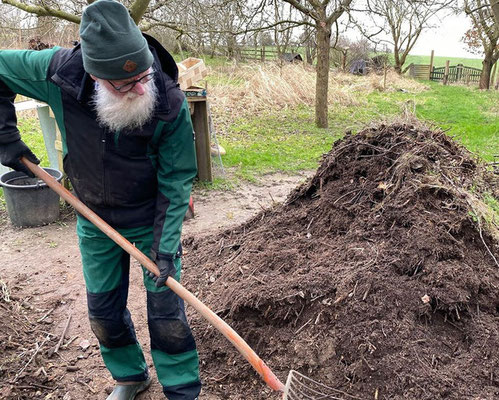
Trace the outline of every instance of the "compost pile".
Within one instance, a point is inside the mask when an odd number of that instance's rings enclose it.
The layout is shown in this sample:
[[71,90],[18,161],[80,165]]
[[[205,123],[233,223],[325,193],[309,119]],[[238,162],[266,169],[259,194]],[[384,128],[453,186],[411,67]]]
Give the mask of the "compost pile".
[[[243,225],[214,237],[185,240],[185,283],[244,338],[283,381],[293,368],[337,389],[337,399],[499,399],[499,239],[496,215],[482,200],[499,198],[497,178],[445,134],[414,124],[401,123],[367,129],[336,142],[313,177],[291,193],[285,204],[263,211]],[[269,399],[269,391],[249,365],[216,330],[195,316],[193,321],[207,386],[226,399]]]

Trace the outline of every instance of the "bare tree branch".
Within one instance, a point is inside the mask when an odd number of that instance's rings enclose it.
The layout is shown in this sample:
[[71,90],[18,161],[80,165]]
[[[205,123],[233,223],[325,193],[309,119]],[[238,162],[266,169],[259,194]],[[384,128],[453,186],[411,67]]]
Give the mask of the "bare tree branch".
[[[386,42],[392,44],[395,66],[395,70],[401,74],[402,68],[409,53],[413,49],[423,30],[429,27],[431,18],[442,11],[448,9],[454,0],[432,0],[418,1],[396,0],[366,0],[367,14],[371,20],[370,27],[365,28],[365,22],[362,24],[354,20],[358,28],[366,38],[374,43]],[[378,35],[384,33],[391,36],[391,40],[383,39],[376,39]],[[371,29],[377,29],[370,34]]]
[[[319,17],[314,9],[310,9],[302,5],[299,1],[295,0],[282,0],[290,4],[298,10],[304,14],[315,20],[317,20]],[[311,2],[309,1],[313,6],[320,7],[320,6],[321,5],[316,2]]]
[[55,9],[47,7],[32,5],[25,4],[20,2],[16,0],[2,0],[2,3],[11,5],[29,13],[34,14],[41,16],[52,16],[78,24],[79,24],[81,19],[80,17],[63,11],[59,9]]

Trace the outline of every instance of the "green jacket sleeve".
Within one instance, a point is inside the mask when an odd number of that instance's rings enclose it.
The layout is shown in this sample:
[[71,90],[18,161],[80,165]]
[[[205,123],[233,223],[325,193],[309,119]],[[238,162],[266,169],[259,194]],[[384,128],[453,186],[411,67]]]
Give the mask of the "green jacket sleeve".
[[50,100],[50,95],[53,88],[47,79],[47,71],[52,57],[59,48],[54,48],[40,51],[28,50],[0,50],[0,143],[8,143],[19,139],[20,137],[17,127],[17,122],[14,103],[15,95],[19,94],[48,103]]
[[177,117],[173,122],[164,124],[161,137],[158,144],[157,164],[158,182],[158,192],[157,205],[154,228],[154,241],[152,250],[158,253],[174,255],[179,247],[183,221],[189,202],[193,180],[197,173],[196,160],[193,129],[188,105],[185,99]]

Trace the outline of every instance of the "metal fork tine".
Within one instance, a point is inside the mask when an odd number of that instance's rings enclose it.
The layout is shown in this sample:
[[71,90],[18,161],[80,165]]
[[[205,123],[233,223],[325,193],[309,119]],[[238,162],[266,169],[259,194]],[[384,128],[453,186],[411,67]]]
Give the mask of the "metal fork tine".
[[[357,399],[357,397],[353,396],[334,388],[329,387],[306,376],[296,371],[292,370],[289,374],[285,387],[285,391],[284,400],[346,400],[346,398]],[[336,397],[341,395],[346,397]]]
[[285,400],[324,400],[328,399],[333,400],[344,400],[341,398],[335,397],[331,397],[331,394],[325,394],[304,386],[308,393],[295,386],[296,387],[290,387],[287,393]]

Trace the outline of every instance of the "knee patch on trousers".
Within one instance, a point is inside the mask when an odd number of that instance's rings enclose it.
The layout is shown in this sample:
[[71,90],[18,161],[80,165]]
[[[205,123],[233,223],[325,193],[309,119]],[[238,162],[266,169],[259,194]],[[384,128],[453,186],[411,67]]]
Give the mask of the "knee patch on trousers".
[[196,345],[189,326],[186,319],[183,302],[171,289],[166,291],[153,293],[149,291],[147,296],[148,314],[148,322],[151,339],[151,348],[160,350],[168,354],[178,354],[196,349]]
[[177,354],[193,350],[196,348],[195,342],[190,329],[187,323],[180,319],[153,319],[149,321],[149,327],[151,338],[151,348],[154,349],[160,350],[168,354]]
[[121,321],[117,321],[90,317],[90,325],[93,332],[97,338],[100,344],[108,348],[114,348],[121,347],[136,343],[135,337],[130,332],[128,326]]

